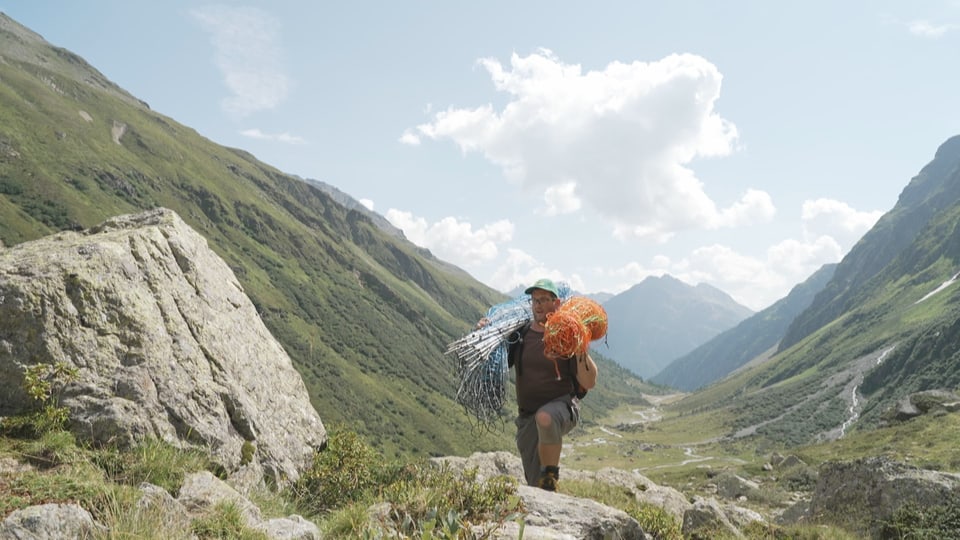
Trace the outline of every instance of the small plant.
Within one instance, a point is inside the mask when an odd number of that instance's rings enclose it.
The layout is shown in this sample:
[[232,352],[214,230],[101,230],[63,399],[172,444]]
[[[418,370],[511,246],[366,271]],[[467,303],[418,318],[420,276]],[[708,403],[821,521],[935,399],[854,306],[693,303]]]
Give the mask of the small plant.
[[256,451],[256,447],[251,441],[245,440],[244,441],[241,447],[241,459],[240,461],[241,465],[246,465],[252,462]]
[[629,504],[626,512],[632,517],[637,520],[643,530],[648,532],[658,538],[666,540],[683,540],[682,528],[682,524],[672,515],[667,512],[661,507],[652,504],[638,503]]
[[394,528],[405,534],[425,538],[459,538],[467,534],[472,525],[484,523],[494,527],[516,518],[523,510],[522,503],[516,495],[516,480],[505,476],[498,476],[482,481],[478,481],[476,468],[457,474],[445,468],[420,467],[416,474],[405,480],[395,482],[385,488],[383,496],[391,505],[391,516]]
[[143,482],[147,482],[163,488],[172,493],[176,493],[188,473],[211,469],[209,457],[199,450],[189,450],[179,449],[164,441],[155,439],[147,439],[134,448],[126,449],[107,447],[100,448],[92,453],[91,460],[102,469],[109,479],[116,483],[131,486],[137,486]]
[[950,501],[942,505],[923,507],[913,504],[906,505],[897,510],[883,525],[879,537],[884,539],[953,540],[960,539],[960,502]]
[[311,469],[302,475],[293,487],[294,495],[314,512],[320,512],[341,507],[368,497],[380,482],[384,459],[355,433],[348,431],[338,431],[330,436],[327,442],[327,447],[316,455]]
[[[570,490],[570,494],[575,496],[589,498],[612,507],[621,509],[639,522],[643,530],[662,540],[683,540],[682,524],[672,515],[659,506],[637,501],[632,491],[624,487],[593,482],[573,481],[568,481],[564,487]],[[647,491],[647,486],[636,486],[640,491]]]
[[237,505],[231,502],[221,502],[214,506],[210,512],[194,521],[191,528],[193,533],[201,540],[211,539],[226,540],[264,540],[268,538],[264,533],[251,529],[246,526],[242,511]]
[[65,407],[60,406],[60,395],[67,384],[78,377],[78,369],[62,361],[54,364],[38,364],[25,368],[22,386],[28,396],[38,403],[38,410],[28,413],[4,419],[0,427],[0,433],[5,435],[26,438],[36,438],[46,433],[62,430],[69,420],[69,410]]

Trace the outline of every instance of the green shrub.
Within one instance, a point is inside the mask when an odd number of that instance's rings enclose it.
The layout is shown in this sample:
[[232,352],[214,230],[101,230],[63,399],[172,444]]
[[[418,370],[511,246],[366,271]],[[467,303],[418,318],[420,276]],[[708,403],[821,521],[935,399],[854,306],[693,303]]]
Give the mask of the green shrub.
[[200,451],[179,449],[162,440],[150,439],[131,449],[109,448],[100,448],[92,453],[91,460],[104,471],[107,477],[114,482],[125,485],[136,486],[143,482],[154,484],[174,494],[178,491],[186,475],[190,473],[215,468],[206,455]]
[[643,530],[658,539],[665,540],[683,540],[682,528],[682,524],[672,515],[665,511],[662,507],[651,504],[641,503],[634,503],[625,510],[632,517],[637,520]]
[[264,540],[268,538],[264,533],[250,529],[246,525],[242,512],[237,505],[231,502],[221,502],[213,507],[212,511],[201,517],[194,520],[192,526],[192,532],[201,540],[211,539],[226,540]]
[[815,488],[818,478],[818,471],[814,468],[805,464],[798,464],[785,470],[781,474],[780,481],[788,491],[808,491]]
[[953,500],[941,505],[923,507],[913,504],[905,505],[899,509],[883,524],[880,534],[880,539],[940,540],[953,540],[960,539],[960,502]]
[[78,369],[61,361],[54,364],[38,364],[25,368],[22,386],[28,396],[38,403],[38,409],[28,413],[5,418],[0,423],[0,435],[23,438],[37,438],[46,433],[62,430],[69,420],[69,409],[60,406],[60,395],[66,384],[76,379],[78,374]]
[[245,440],[241,447],[241,459],[240,461],[241,465],[246,465],[252,462],[254,455],[256,451],[256,447],[251,441]]
[[384,489],[383,498],[390,503],[391,527],[405,534],[419,537],[440,533],[445,537],[458,538],[459,531],[466,531],[471,524],[489,523],[494,527],[504,522],[516,519],[523,510],[521,500],[516,496],[517,480],[503,476],[499,476],[482,481],[478,481],[476,468],[458,474],[444,467],[438,469],[421,467],[416,469],[417,474],[410,474],[398,479]]
[[[665,511],[662,507],[637,501],[633,491],[624,487],[602,483],[577,481],[568,481],[563,483],[564,491],[574,496],[593,499],[603,504],[622,510],[638,521],[644,531],[656,538],[662,540],[683,540],[682,525],[673,515]],[[644,491],[648,488],[644,485],[638,485],[637,490]]]
[[317,453],[311,468],[300,477],[292,488],[295,495],[306,507],[317,513],[341,507],[370,497],[377,486],[381,484],[386,472],[383,458],[355,433],[348,431],[338,431],[329,436],[325,449]]

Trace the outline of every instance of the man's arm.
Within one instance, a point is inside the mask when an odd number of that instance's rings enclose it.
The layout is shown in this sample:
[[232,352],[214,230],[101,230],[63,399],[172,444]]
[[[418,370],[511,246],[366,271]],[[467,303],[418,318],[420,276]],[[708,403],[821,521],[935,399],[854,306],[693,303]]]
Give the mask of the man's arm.
[[588,390],[595,387],[597,380],[597,366],[589,353],[585,353],[577,357],[577,381],[579,385]]

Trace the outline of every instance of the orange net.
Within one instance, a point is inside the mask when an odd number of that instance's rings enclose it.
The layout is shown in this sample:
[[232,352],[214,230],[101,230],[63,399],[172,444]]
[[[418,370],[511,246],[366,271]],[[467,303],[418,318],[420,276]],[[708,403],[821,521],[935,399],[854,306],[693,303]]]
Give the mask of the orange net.
[[604,308],[594,300],[581,296],[573,296],[566,301],[559,309],[559,311],[568,311],[574,313],[579,320],[585,325],[590,334],[586,341],[593,341],[601,338],[606,334],[607,328],[607,317]]
[[553,353],[563,357],[568,357],[586,352],[589,341],[589,332],[581,321],[572,313],[559,310],[548,315],[543,338],[544,350],[549,353]]
[[573,296],[566,301],[554,312],[549,314],[545,323],[544,343],[546,351],[565,357],[586,353],[590,342],[605,336],[607,329],[607,318],[605,310],[596,302],[588,298],[579,296]]

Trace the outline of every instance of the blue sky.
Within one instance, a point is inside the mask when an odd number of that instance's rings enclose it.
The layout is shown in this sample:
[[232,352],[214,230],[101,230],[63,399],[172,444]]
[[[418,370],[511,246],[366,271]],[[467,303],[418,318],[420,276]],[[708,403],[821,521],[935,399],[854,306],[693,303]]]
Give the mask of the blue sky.
[[879,216],[893,207],[899,194],[947,138],[960,133],[960,0],[809,2],[732,1],[620,2],[401,2],[268,2],[0,0],[0,10],[54,44],[79,54],[109,78],[162,113],[222,145],[241,148],[285,172],[331,183],[402,227],[408,238],[502,292],[544,276],[567,281],[575,291],[619,293],[651,275],[669,274],[693,285],[704,281],[756,311],[781,298],[823,264],[839,261]]

